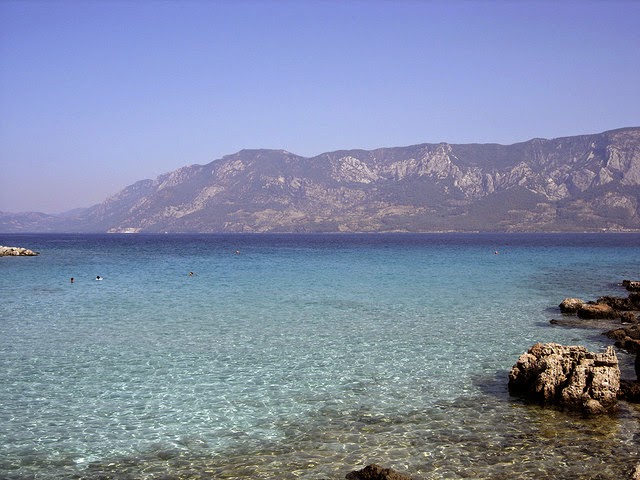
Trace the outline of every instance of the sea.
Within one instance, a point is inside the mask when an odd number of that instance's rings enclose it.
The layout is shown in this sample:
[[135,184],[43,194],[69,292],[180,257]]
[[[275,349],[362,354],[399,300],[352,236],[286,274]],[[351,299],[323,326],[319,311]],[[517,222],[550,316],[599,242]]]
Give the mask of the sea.
[[[557,305],[567,296],[591,300],[603,295],[627,296],[621,280],[640,279],[640,233],[554,234],[439,234],[245,234],[239,235],[0,234],[0,245],[25,247],[40,252],[38,257],[0,257],[0,479],[344,479],[347,473],[374,462],[420,479],[625,479],[640,461],[640,406],[621,402],[616,414],[592,417],[542,407],[508,395],[508,373],[519,357],[537,342],[553,342],[601,351],[612,343],[597,327],[564,327],[549,322],[561,316]],[[624,376],[635,378],[630,354],[617,350]]]

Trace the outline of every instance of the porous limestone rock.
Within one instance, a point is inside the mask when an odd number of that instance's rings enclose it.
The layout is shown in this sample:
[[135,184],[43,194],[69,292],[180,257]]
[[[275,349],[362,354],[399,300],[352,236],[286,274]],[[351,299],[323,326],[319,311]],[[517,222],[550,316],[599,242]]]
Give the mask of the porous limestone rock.
[[608,347],[604,353],[594,353],[581,346],[565,346],[553,343],[542,344],[537,342],[528,352],[522,354],[509,373],[509,392],[515,395],[521,395],[546,405],[555,405],[568,410],[596,414],[614,410],[617,404],[617,396],[620,386],[620,371],[616,354],[612,346]]
[[0,256],[35,256],[39,254],[39,253],[25,248],[19,247],[0,246]]

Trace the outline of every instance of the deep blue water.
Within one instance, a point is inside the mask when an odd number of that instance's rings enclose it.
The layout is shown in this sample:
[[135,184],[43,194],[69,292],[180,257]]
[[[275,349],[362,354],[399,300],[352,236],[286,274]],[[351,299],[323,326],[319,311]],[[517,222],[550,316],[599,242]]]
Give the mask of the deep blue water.
[[[507,394],[507,373],[519,356],[537,341],[581,344],[598,351],[610,343],[598,330],[550,326],[549,320],[560,315],[557,306],[568,295],[590,300],[605,294],[626,295],[619,285],[624,278],[640,279],[640,234],[458,234],[386,235],[0,235],[0,244],[25,247],[42,252],[38,257],[0,258],[0,478],[18,479],[101,478],[344,478],[345,473],[374,461],[425,479],[455,478],[622,478],[638,461],[639,409],[625,404],[611,417],[588,419],[525,404]],[[619,351],[620,361],[629,364],[629,357]]]

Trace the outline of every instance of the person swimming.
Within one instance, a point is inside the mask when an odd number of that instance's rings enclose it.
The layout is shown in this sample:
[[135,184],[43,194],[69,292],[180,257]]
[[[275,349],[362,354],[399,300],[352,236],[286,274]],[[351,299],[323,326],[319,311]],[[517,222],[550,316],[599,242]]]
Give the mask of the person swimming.
[[103,278],[102,277],[98,275],[97,277],[96,275],[96,280],[103,280]]

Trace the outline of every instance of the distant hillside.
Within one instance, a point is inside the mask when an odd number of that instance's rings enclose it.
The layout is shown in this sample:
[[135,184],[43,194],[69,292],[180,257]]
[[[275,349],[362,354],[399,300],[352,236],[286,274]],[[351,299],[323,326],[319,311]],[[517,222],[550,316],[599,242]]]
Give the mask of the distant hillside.
[[186,166],[152,180],[144,180],[131,185],[98,205],[66,216],[0,213],[0,232],[70,231],[77,232],[316,232],[557,231],[640,230],[640,126],[596,134],[551,139],[536,139],[508,146],[493,144],[423,144],[405,147],[337,151],[306,158],[281,150],[244,150],[203,165]]

